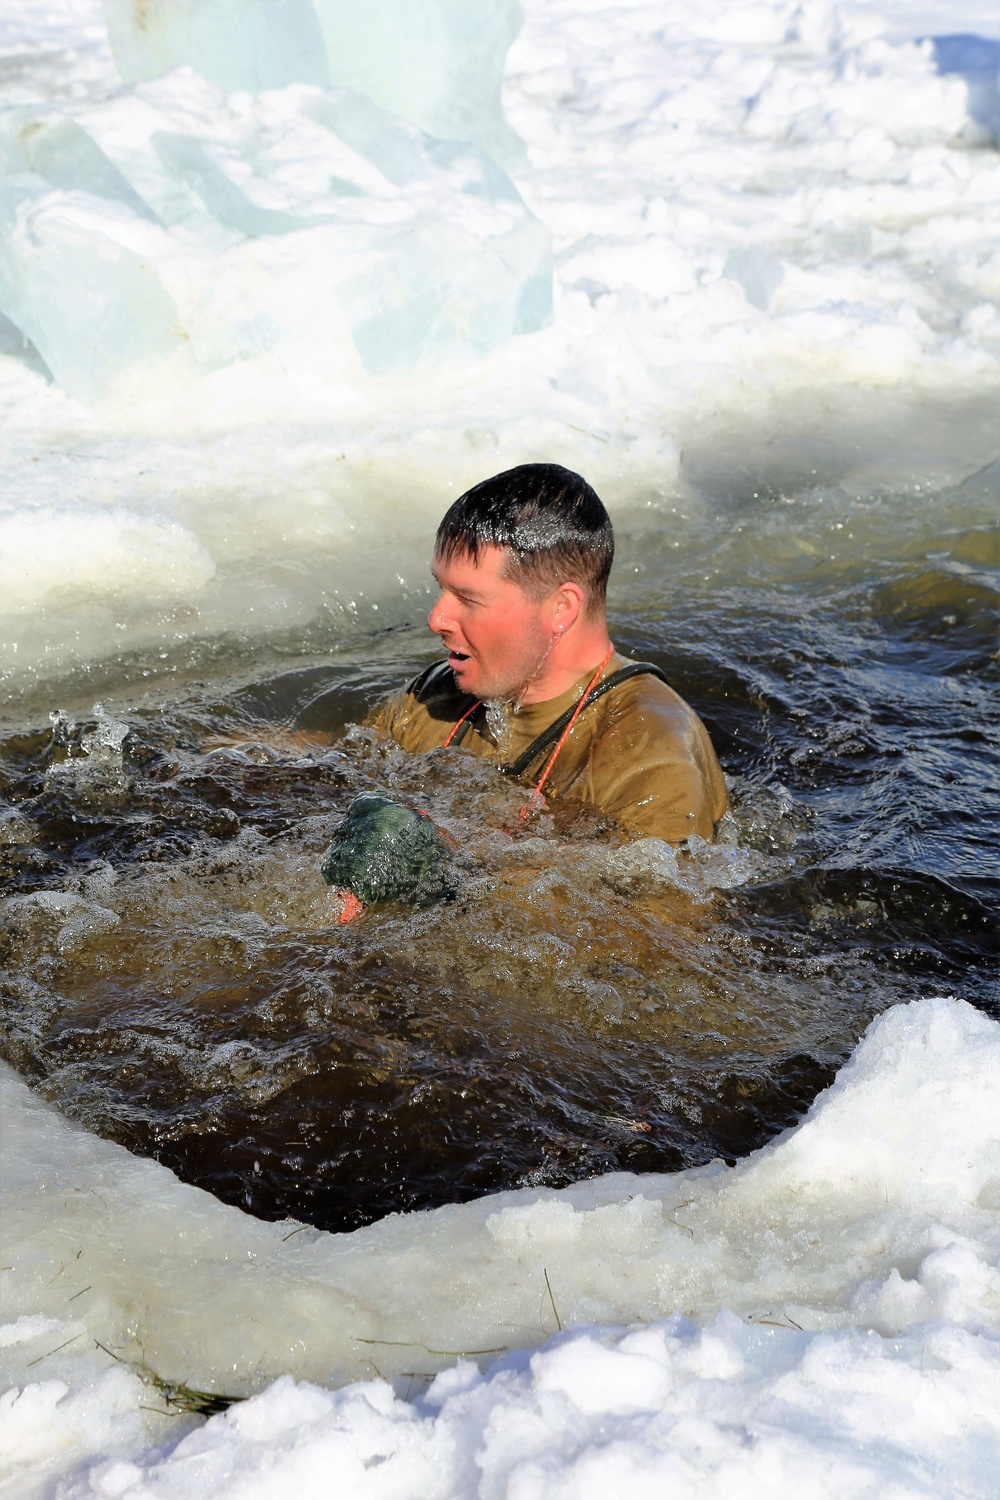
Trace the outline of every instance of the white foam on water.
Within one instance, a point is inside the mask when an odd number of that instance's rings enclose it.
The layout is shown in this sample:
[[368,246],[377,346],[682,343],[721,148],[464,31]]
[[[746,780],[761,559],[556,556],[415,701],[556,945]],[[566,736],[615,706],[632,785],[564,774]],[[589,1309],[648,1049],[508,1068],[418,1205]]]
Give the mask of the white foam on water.
[[[990,30],[979,4],[915,11],[826,0],[715,0],[671,7],[562,0],[530,4],[506,63],[503,111],[526,148],[511,189],[482,154],[453,152],[355,96],[309,84],[230,94],[184,67],[130,86],[117,78],[96,0],[24,0],[0,24],[7,239],[0,386],[7,510],[31,511],[40,537],[33,598],[59,595],[74,570],[75,516],[107,511],[178,527],[191,536],[183,621],[162,607],[155,564],[77,580],[75,597],[29,622],[18,551],[0,548],[0,670],[13,687],[119,654],[227,634],[247,641],[342,610],[348,632],[371,604],[400,613],[396,577],[421,555],[445,502],[484,474],[526,459],[555,459],[587,473],[619,518],[690,497],[699,452],[770,463],[789,449],[806,472],[821,461],[843,485],[950,484],[996,457],[988,421],[1000,374],[1000,160],[982,135],[983,53],[939,53],[924,36]],[[357,569],[357,542],[378,530],[380,558]],[[555,250],[554,317],[545,327],[548,241]],[[22,336],[33,338],[59,384],[50,382]]]
[[[527,1190],[388,1220],[346,1236],[257,1221],[68,1122],[4,1070],[4,1365],[0,1424],[13,1494],[107,1495],[232,1496],[327,1492],[332,1464],[359,1497],[585,1496],[621,1491],[782,1495],[993,1495],[1000,1429],[1000,1026],[960,1001],[938,998],[898,1007],[877,1018],[847,1065],[799,1126],[730,1170],[721,1164],[665,1176],[612,1175],[562,1190]],[[155,1416],[156,1392],[136,1371],[141,1360],[166,1380],[255,1397],[208,1422]]]

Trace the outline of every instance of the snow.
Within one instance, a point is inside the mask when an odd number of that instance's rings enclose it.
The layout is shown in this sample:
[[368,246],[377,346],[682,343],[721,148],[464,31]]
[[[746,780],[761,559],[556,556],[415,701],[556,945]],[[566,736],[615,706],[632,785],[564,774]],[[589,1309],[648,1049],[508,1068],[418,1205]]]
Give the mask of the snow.
[[[332,1474],[344,1493],[396,1500],[510,1496],[522,1500],[600,1500],[606,1495],[759,1497],[989,1494],[997,1455],[1000,1358],[997,1342],[955,1331],[923,1330],[891,1347],[856,1333],[810,1336],[788,1329],[754,1329],[730,1314],[720,1314],[702,1330],[683,1318],[624,1332],[574,1331],[483,1379],[468,1363],[441,1377],[412,1405],[393,1398],[386,1384],[373,1382],[332,1395],[282,1378],[264,1395],[189,1436],[168,1457],[145,1466],[116,1460],[97,1467],[73,1494],[185,1497],[213,1493],[230,1500],[295,1492],[305,1497],[329,1495]],[[968,1441],[957,1431],[952,1410],[959,1404],[966,1414]]]
[[[0,1425],[19,1496],[59,1480],[59,1495],[241,1496],[328,1493],[332,1465],[349,1493],[374,1497],[585,1496],[607,1491],[839,1496],[994,1495],[1000,1428],[1000,1026],[962,1002],[940,997],[895,1008],[878,1018],[836,1080],[798,1127],[730,1170],[721,1164],[661,1177],[604,1177],[563,1190],[527,1190],[385,1221],[348,1236],[255,1221],[61,1118],[5,1070],[4,1277],[6,1383]],[[136,1372],[143,1361],[167,1380],[254,1397],[205,1423],[154,1415],[157,1397]]]

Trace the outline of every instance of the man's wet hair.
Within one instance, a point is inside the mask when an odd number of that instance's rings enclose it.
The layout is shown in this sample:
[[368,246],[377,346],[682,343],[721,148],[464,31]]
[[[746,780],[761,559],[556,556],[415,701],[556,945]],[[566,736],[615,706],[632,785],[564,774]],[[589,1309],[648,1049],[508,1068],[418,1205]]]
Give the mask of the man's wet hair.
[[543,598],[564,582],[573,581],[585,589],[587,612],[602,608],[614,554],[614,535],[609,515],[593,488],[579,475],[558,464],[524,464],[498,474],[469,489],[452,504],[437,530],[435,554],[446,561],[456,555],[467,555],[477,562],[482,548],[493,545],[509,550],[503,576],[517,583],[530,598]]

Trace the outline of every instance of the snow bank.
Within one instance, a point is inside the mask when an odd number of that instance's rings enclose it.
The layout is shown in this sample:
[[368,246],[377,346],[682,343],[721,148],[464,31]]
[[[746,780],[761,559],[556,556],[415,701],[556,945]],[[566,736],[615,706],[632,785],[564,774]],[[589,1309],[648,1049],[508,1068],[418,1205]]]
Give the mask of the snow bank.
[[[1000,1438],[1000,1027],[961,1002],[937,998],[900,1007],[875,1020],[849,1063],[799,1127],[730,1171],[721,1165],[663,1177],[608,1176],[561,1191],[529,1190],[384,1222],[349,1236],[257,1222],[71,1125],[5,1073],[4,1296],[7,1384],[0,1415],[22,1494],[64,1475],[64,1494],[253,1495],[328,1487],[331,1463],[365,1496],[585,1496],[634,1484],[637,1493],[703,1493],[710,1480],[728,1494],[991,1494]],[[130,1366],[116,1364],[94,1341],[175,1381],[258,1396],[186,1436],[139,1406],[156,1404]]]
[[335,1477],[337,1492],[378,1500],[604,1500],[607,1495],[702,1497],[708,1493],[748,1500],[797,1500],[809,1497],[991,1496],[1000,1449],[1000,1339],[955,1328],[926,1328],[890,1346],[857,1332],[812,1336],[789,1329],[755,1328],[723,1312],[701,1329],[682,1317],[626,1331],[579,1331],[554,1339],[537,1355],[508,1360],[486,1379],[469,1362],[442,1376],[412,1406],[394,1396],[385,1382],[371,1382],[334,1394],[283,1377],[268,1392],[187,1437],[164,1459],[99,1463],[61,1494],[180,1500],[211,1494],[229,1500],[288,1494],[324,1500]]

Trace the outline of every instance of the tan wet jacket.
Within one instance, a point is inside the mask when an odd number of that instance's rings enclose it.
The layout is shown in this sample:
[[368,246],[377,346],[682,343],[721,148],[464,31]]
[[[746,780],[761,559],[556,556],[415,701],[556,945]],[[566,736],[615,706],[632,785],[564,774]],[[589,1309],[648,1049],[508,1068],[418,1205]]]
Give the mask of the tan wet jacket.
[[[606,692],[598,701],[585,706],[561,749],[544,787],[545,796],[592,803],[636,835],[654,835],[676,845],[695,833],[707,839],[729,804],[725,782],[706,730],[687,702],[652,674],[632,677]],[[460,691],[450,670],[418,678],[380,708],[371,722],[405,749],[419,754],[441,746],[454,726],[476,700]],[[511,764],[561,714],[579,699],[593,675],[588,671],[565,695],[506,713],[498,736],[482,707],[471,718],[460,742],[462,750],[499,765]],[[521,779],[534,785],[552,750],[540,754]],[[630,663],[617,652],[605,667],[601,680]]]

